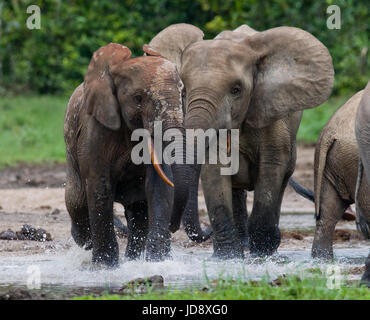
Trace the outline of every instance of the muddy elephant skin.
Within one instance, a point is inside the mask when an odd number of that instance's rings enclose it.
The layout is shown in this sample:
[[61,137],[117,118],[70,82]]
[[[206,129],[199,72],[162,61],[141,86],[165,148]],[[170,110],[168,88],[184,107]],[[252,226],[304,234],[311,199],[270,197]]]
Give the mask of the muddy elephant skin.
[[[130,58],[131,52],[127,47],[112,43],[101,48],[94,53],[83,83],[76,88],[70,99],[65,118],[64,132],[67,157],[67,179],[65,197],[67,209],[72,221],[72,235],[77,244],[93,251],[92,263],[109,266],[117,266],[119,259],[118,244],[114,233],[113,202],[121,203],[125,208],[125,214],[128,222],[129,236],[125,255],[130,259],[139,258],[145,249],[147,260],[162,260],[170,254],[170,234],[168,227],[172,210],[184,210],[189,192],[185,177],[191,175],[186,165],[178,164],[157,166],[151,165],[135,165],[131,159],[131,151],[137,142],[130,140],[133,130],[144,127],[153,135],[153,124],[155,120],[162,121],[163,131],[169,128],[177,128],[183,137],[183,114],[181,102],[181,93],[183,85],[174,64],[159,55]],[[161,178],[173,181],[175,188],[170,186]],[[161,171],[162,178],[156,173]]]

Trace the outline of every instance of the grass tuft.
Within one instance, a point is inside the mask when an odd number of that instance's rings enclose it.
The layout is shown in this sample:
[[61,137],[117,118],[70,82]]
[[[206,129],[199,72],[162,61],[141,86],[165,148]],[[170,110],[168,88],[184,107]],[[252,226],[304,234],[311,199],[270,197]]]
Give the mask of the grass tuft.
[[65,110],[68,102],[68,98],[53,96],[19,96],[17,97],[10,97],[0,98],[0,168],[6,166],[11,166],[21,162],[33,163],[48,162],[65,162],[65,147],[63,137],[63,126]]
[[162,290],[148,290],[148,292],[141,294],[132,292],[124,295],[113,294],[115,295],[106,294],[99,296],[91,296],[76,297],[75,300],[370,300],[370,290],[366,287],[355,284],[349,284],[343,285],[338,289],[329,289],[327,285],[327,278],[313,274],[303,279],[293,275],[280,277],[272,282],[267,280],[257,281],[250,281],[226,279],[215,280],[207,284],[203,287],[197,287],[181,289],[169,288]]

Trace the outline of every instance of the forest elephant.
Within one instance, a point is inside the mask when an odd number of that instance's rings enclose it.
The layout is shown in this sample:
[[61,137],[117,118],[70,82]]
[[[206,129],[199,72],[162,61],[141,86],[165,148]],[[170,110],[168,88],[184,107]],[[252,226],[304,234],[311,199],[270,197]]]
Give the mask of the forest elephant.
[[[162,260],[170,254],[170,235],[169,226],[171,214],[185,208],[189,192],[186,177],[192,174],[191,167],[181,163],[165,164],[160,165],[157,159],[159,155],[154,152],[152,141],[155,121],[161,121],[163,133],[168,129],[177,129],[182,139],[184,134],[181,95],[183,85],[174,64],[151,50],[151,55],[130,59],[131,51],[126,47],[119,44],[112,43],[100,48],[94,53],[83,82],[76,88],[69,101],[65,117],[64,131],[67,159],[67,178],[65,195],[66,205],[72,221],[71,232],[76,244],[92,250],[92,260],[94,264],[117,266],[119,259],[119,250],[114,231],[113,203],[118,202],[124,206],[129,231],[128,242],[125,255],[130,259],[139,258],[145,249],[147,260]],[[146,142],[151,153],[153,163],[137,165],[132,161],[132,150],[139,143],[131,139],[132,133],[139,128],[146,129],[150,134]],[[175,147],[183,148],[183,144]],[[164,140],[163,145],[169,144]]]
[[[310,33],[294,27],[281,27],[258,32],[247,26],[243,25],[233,31],[224,31],[212,40],[202,40],[202,31],[195,27],[184,24],[171,25],[163,30],[149,43],[149,47],[175,63],[184,84],[183,97],[186,129],[215,129],[219,134],[222,130],[239,129],[238,154],[232,153],[232,157],[237,157],[239,162],[239,171],[232,175],[222,175],[219,170],[225,167],[222,163],[212,164],[208,161],[203,164],[198,164],[198,176],[194,177],[197,183],[200,174],[207,207],[213,233],[212,237],[215,257],[223,259],[244,257],[243,243],[247,236],[250,253],[258,255],[269,255],[275,252],[280,243],[279,219],[282,197],[289,178],[294,170],[296,157],[296,134],[301,120],[302,110],[315,107],[326,101],[332,91],[334,72],[331,57],[326,47]],[[252,212],[248,220],[245,203],[245,190],[250,191],[254,190],[254,200]],[[197,200],[191,197],[197,194],[190,191],[188,205],[184,212],[196,212]],[[181,215],[179,211],[171,221],[170,230],[174,232],[180,227]],[[191,189],[198,186],[191,183]]]
[[[355,127],[356,113],[364,93],[361,90],[352,97],[339,109],[335,113],[324,127],[316,144],[315,150],[314,171],[314,192],[301,186],[291,178],[289,182],[298,193],[306,197],[311,197],[315,204],[315,208],[316,228],[312,248],[312,255],[314,258],[329,259],[333,259],[333,239],[335,227],[337,223],[342,217],[345,211],[352,203],[356,203],[356,206],[361,208],[367,218],[367,221],[361,220],[361,226],[368,226],[370,222],[370,186],[365,179],[356,192],[356,183],[358,174],[359,152],[358,146],[355,135]],[[361,211],[356,209],[356,216]]]
[[[363,93],[361,101],[358,108],[355,124],[355,133],[358,144],[360,158],[358,176],[356,194],[356,203],[357,225],[359,231],[368,239],[370,239],[370,215],[369,204],[361,202],[362,198],[364,195],[362,191],[364,184],[370,185],[370,83],[369,81]],[[365,271],[362,277],[361,281],[369,287],[370,287],[370,252],[365,263]],[[370,196],[368,192],[366,196]]]

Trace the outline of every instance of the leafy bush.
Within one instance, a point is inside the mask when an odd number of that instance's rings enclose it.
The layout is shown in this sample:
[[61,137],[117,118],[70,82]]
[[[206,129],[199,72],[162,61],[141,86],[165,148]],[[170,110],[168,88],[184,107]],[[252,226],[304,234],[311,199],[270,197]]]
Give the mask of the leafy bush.
[[[0,93],[8,91],[16,92],[33,91],[39,93],[70,93],[82,80],[92,53],[101,46],[111,42],[116,42],[124,44],[131,48],[134,55],[142,55],[141,47],[157,33],[170,24],[184,22],[193,24],[205,31],[207,38],[211,38],[224,29],[232,29],[244,23],[260,31],[283,25],[300,27],[312,33],[328,47],[332,55],[336,72],[335,94],[339,94],[357,91],[364,87],[370,76],[368,65],[369,48],[370,18],[368,0],[339,0],[335,2],[341,9],[343,27],[339,30],[329,30],[326,26],[327,15],[326,8],[334,1],[280,0],[266,2],[255,0],[197,0],[193,1],[179,0],[62,0],[0,0]],[[27,7],[32,4],[40,5],[41,12],[41,30],[26,29]]]

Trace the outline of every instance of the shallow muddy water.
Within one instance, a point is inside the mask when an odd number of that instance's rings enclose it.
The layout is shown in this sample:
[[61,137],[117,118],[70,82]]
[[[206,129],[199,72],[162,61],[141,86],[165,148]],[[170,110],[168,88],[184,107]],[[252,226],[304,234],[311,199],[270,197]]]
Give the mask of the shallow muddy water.
[[[126,261],[123,257],[127,239],[119,239],[121,259],[119,269],[92,271],[91,253],[76,246],[70,236],[70,220],[63,207],[58,215],[49,214],[37,208],[26,213],[2,212],[0,218],[3,227],[16,229],[26,222],[45,227],[53,235],[53,241],[42,243],[31,241],[0,241],[0,295],[10,287],[25,288],[31,279],[40,278],[41,290],[37,292],[49,292],[52,298],[72,297],[71,292],[80,295],[120,288],[127,282],[134,279],[160,275],[164,278],[164,285],[174,287],[199,286],[206,283],[206,279],[227,278],[236,278],[258,280],[267,277],[272,280],[281,275],[294,274],[304,276],[308,269],[320,268],[325,275],[328,265],[320,263],[310,258],[310,253],[315,225],[313,214],[282,213],[280,220],[280,229],[284,232],[292,231],[302,235],[302,239],[283,238],[278,253],[267,259],[254,259],[246,253],[246,258],[242,261],[216,261],[211,259],[212,245],[210,241],[200,245],[189,242],[183,230],[174,234],[172,244],[172,259],[162,262],[150,263],[143,260],[133,261]],[[339,241],[334,244],[335,265],[339,266],[341,274],[346,274],[347,280],[359,280],[370,248],[370,242],[352,239],[348,241]],[[355,223],[341,221],[337,228],[355,230]],[[202,216],[202,225],[208,221],[207,216]],[[48,206],[47,212],[51,210]]]
[[[122,258],[119,269],[109,270],[91,271],[91,253],[77,247],[73,245],[70,249],[60,251],[54,250],[40,254],[18,256],[10,253],[7,257],[2,257],[0,263],[0,286],[6,286],[10,284],[21,286],[27,285],[30,275],[39,273],[42,286],[47,287],[51,285],[59,287],[89,287],[94,288],[99,287],[108,289],[120,287],[126,282],[139,277],[147,277],[155,275],[163,276],[165,285],[178,286],[182,287],[204,283],[207,278],[211,280],[220,277],[249,279],[258,280],[266,276],[272,280],[282,274],[303,274],[307,269],[320,267],[324,273],[327,264],[321,264],[311,259],[309,250],[299,250],[299,248],[291,248],[294,250],[279,250],[277,254],[267,259],[255,259],[247,255],[244,261],[230,261],[222,262],[211,260],[212,248],[186,248],[175,246],[172,251],[172,259],[162,262],[150,263],[142,260],[136,261],[126,261]],[[363,267],[365,259],[370,249],[369,245],[362,243],[356,247],[335,249],[335,265],[339,266],[343,274],[351,268],[356,267]],[[355,280],[360,278],[360,274],[349,274],[346,279]]]

